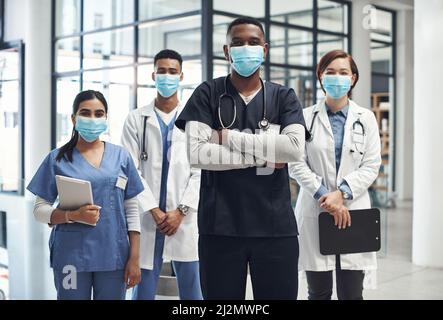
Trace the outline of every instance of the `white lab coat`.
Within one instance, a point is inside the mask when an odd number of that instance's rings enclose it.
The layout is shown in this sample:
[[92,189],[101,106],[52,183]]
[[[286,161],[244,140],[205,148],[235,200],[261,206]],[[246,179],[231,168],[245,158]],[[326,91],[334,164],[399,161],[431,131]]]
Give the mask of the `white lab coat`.
[[[313,141],[306,143],[304,159],[300,161],[289,165],[290,176],[296,179],[301,188],[295,208],[295,212],[299,229],[300,254],[299,259],[299,270],[316,271],[322,271],[335,270],[336,261],[334,255],[325,256],[319,253],[319,244],[318,216],[323,210],[313,196],[319,188],[322,182],[329,191],[337,190],[342,181],[346,180],[353,192],[353,199],[344,203],[349,210],[358,209],[366,209],[371,207],[368,189],[377,177],[381,162],[379,130],[374,114],[369,110],[361,107],[350,100],[344,135],[340,167],[336,176],[335,152],[334,139],[324,100],[314,106],[304,109],[305,124],[310,128],[312,118],[315,111],[320,110],[313,124]],[[375,253],[346,254],[340,255],[341,269],[356,270],[375,270],[377,266]],[[352,129],[354,123],[359,118],[365,129],[364,144],[353,144]],[[361,131],[360,125],[356,125],[356,130]],[[357,145],[358,151],[354,150]]]
[[[160,127],[154,109],[154,100],[149,105],[131,112],[126,119],[122,135],[122,145],[128,149],[142,178],[145,189],[138,197],[139,201],[141,224],[140,265],[143,269],[153,269],[153,263],[155,243],[156,224],[149,210],[160,206],[159,205],[163,150]],[[199,199],[200,179],[200,169],[191,168],[188,158],[185,133],[174,126],[172,133],[172,141],[170,151],[170,161],[167,185],[167,196],[166,211],[172,211],[182,204],[190,207],[188,214],[184,217],[178,231],[172,236],[166,236],[164,245],[163,258],[169,260],[189,262],[198,260],[198,245],[197,211]],[[141,161],[140,156],[142,149],[144,116],[147,116],[146,137],[145,143],[148,156],[147,161]],[[178,115],[184,109],[180,103],[177,107]]]

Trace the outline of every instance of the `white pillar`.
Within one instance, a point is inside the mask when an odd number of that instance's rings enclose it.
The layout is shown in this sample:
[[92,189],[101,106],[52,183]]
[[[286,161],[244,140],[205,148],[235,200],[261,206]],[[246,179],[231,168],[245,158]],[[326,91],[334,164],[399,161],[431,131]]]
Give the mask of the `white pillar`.
[[[23,40],[25,45],[25,135],[24,139],[25,147],[25,185],[27,185],[45,156],[50,152],[51,120],[51,0],[6,0],[5,32],[8,40]],[[9,282],[11,299],[50,299],[55,297],[52,273],[49,264],[48,234],[50,230],[47,226],[36,222],[32,214],[32,203],[33,197],[27,192],[25,197],[1,197],[1,205],[7,209],[7,218],[8,250],[10,273]]]
[[414,263],[422,266],[443,267],[443,252],[442,248],[443,240],[443,209],[440,203],[443,193],[443,150],[442,146],[443,128],[442,122],[443,116],[443,108],[440,101],[442,89],[442,83],[441,76],[443,68],[443,61],[441,57],[443,50],[442,32],[443,28],[443,0],[428,0],[426,1],[415,1],[414,16],[414,55],[415,59],[414,72],[415,81],[414,98],[414,195],[413,216],[413,239],[412,258]]
[[355,88],[353,89],[352,98],[355,102],[363,107],[371,108],[370,100],[371,86],[371,68],[370,45],[370,30],[365,24],[368,13],[363,9],[370,4],[368,0],[361,0],[352,2],[352,55],[358,67],[360,76],[359,80]]
[[42,160],[50,150],[51,144],[51,77],[51,0],[27,0],[25,42],[25,64],[26,68],[25,95],[25,103],[26,115],[25,122],[26,127],[25,143],[29,150],[26,155],[26,179],[30,179],[35,172]]
[[404,200],[412,200],[413,190],[413,144],[414,130],[413,126],[414,112],[414,42],[413,36],[414,28],[414,19],[412,10],[401,10],[397,12],[397,64],[396,87],[396,139],[395,143],[396,147],[396,166],[395,170],[396,174],[396,191],[399,199]]
[[[43,159],[51,149],[51,0],[27,0],[27,5],[25,43],[25,64],[26,68],[25,97],[25,123],[26,127],[25,144],[27,150],[25,161],[25,177],[27,182],[33,176]],[[34,249],[29,251],[30,295],[31,299],[43,299],[54,298],[54,289],[52,276],[49,266],[48,227],[35,221],[30,215],[29,229],[30,247]]]

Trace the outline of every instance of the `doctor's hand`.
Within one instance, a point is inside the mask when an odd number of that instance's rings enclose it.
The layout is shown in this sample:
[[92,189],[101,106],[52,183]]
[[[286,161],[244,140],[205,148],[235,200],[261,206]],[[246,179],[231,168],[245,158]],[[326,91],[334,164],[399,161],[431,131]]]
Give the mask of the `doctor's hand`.
[[346,228],[346,226],[351,226],[351,218],[348,209],[344,205],[344,201],[340,190],[337,190],[326,194],[319,199],[320,207],[324,209],[332,215],[334,216],[335,225],[341,228]]
[[125,268],[125,275],[124,273],[126,288],[128,289],[133,287],[138,284],[141,280],[141,271],[139,263],[139,259],[138,257],[132,258],[131,256],[128,261]]
[[212,143],[220,145],[227,145],[227,142],[229,129],[223,129],[219,130],[214,130],[212,131],[212,135],[210,141]]
[[78,221],[85,222],[89,224],[96,224],[98,221],[100,217],[100,211],[101,207],[94,205],[86,205],[76,210],[71,213],[70,218],[73,221]]
[[339,229],[344,229],[351,226],[351,217],[348,209],[343,205],[330,212],[329,212],[334,218],[335,226],[338,226]]
[[344,203],[343,197],[340,191],[336,190],[337,191],[330,192],[324,195],[319,199],[320,207],[330,212],[337,209],[343,205]]
[[171,236],[176,233],[181,223],[183,218],[183,214],[179,211],[181,210],[175,209],[177,210],[171,211],[166,213],[166,218],[163,223],[162,223],[158,226],[159,230],[168,236]]
[[284,168],[286,165],[286,163],[278,163],[266,162],[266,165],[265,166],[269,168],[280,169]]
[[151,210],[150,211],[155,222],[157,226],[161,224],[166,218],[166,213],[164,212],[159,208],[155,208]]

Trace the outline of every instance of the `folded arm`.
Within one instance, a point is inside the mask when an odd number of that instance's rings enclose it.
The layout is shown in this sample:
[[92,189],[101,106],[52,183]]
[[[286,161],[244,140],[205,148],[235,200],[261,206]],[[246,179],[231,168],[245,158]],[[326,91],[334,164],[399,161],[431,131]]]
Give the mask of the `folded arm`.
[[269,162],[276,163],[285,163],[297,161],[301,158],[304,152],[305,144],[305,129],[303,125],[299,124],[292,124],[285,127],[280,134],[273,134],[272,132],[263,134],[256,134],[241,132],[233,130],[229,130],[227,136],[227,143],[234,151],[241,152],[251,155],[256,158]]
[[188,121],[185,128],[188,146],[188,155],[191,165],[196,168],[214,171],[219,171],[237,169],[242,169],[256,166],[256,164],[253,156],[244,154],[237,151],[232,151],[226,146],[220,145],[211,141],[214,132],[210,126],[201,122],[193,121]]

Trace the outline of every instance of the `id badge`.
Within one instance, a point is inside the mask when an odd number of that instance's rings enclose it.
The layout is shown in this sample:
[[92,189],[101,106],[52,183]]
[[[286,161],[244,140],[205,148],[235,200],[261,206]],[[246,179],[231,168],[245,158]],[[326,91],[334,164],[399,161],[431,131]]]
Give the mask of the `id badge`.
[[123,176],[119,176],[117,179],[116,186],[117,187],[123,190],[125,190],[126,189],[127,181],[128,180],[127,177]]

